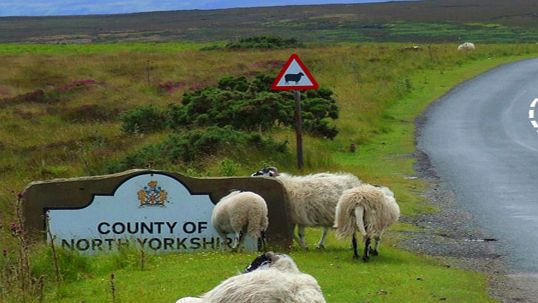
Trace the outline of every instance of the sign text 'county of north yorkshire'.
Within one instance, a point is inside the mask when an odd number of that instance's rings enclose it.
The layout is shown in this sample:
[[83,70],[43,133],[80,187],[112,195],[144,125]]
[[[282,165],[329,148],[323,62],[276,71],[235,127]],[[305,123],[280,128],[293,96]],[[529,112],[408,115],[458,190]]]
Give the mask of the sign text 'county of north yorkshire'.
[[[122,247],[129,247],[162,252],[208,250],[221,249],[221,238],[211,224],[211,215],[214,205],[208,195],[199,194],[193,195],[180,181],[165,174],[149,173],[135,176],[120,184],[112,195],[95,195],[93,201],[86,207],[79,209],[48,209],[49,227],[55,243],[66,249],[87,253],[116,250]],[[246,250],[253,250],[257,247],[253,238],[247,238],[245,244]]]

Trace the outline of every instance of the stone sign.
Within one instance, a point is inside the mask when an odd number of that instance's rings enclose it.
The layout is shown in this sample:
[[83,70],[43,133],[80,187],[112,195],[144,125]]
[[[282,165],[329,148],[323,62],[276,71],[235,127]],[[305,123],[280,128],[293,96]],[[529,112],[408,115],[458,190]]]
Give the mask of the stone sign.
[[[64,248],[84,253],[91,253],[116,250],[120,247],[125,246],[160,252],[177,252],[221,249],[221,238],[211,224],[211,214],[215,204],[232,190],[253,191],[265,198],[269,211],[269,227],[267,231],[267,240],[270,247],[289,248],[292,238],[287,209],[288,202],[286,193],[279,181],[268,178],[239,177],[227,178],[192,178],[169,172],[144,170],[133,170],[118,174],[104,176],[57,180],[31,183],[23,192],[23,214],[27,231],[34,237],[51,241]],[[247,250],[255,250],[257,246],[256,240],[247,238],[244,245]]]

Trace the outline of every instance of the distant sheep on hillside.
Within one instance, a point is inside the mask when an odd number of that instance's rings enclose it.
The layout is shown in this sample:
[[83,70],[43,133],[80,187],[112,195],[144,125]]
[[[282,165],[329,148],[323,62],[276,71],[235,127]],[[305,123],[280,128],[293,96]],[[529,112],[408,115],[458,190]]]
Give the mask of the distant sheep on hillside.
[[268,227],[268,209],[265,200],[258,194],[251,192],[246,192],[234,191],[221,199],[216,205],[213,210],[211,220],[212,224],[220,235],[222,239],[222,243],[225,243],[226,234],[231,233],[235,233],[233,240],[232,248],[237,249],[243,242],[245,232],[261,242],[262,246],[265,246],[265,232]]
[[[363,260],[368,261],[370,253],[377,255],[383,231],[399,219],[400,210],[392,192],[386,187],[378,187],[367,184],[366,184],[344,191],[339,200],[336,209],[335,227],[337,228],[337,237],[342,238],[352,236],[352,242],[354,253],[354,258],[358,258],[357,242],[355,234],[358,230],[363,236],[364,242],[364,251]],[[373,250],[370,249],[370,243],[372,236],[376,242]]]
[[459,45],[457,49],[459,51],[468,51],[475,50],[475,46],[474,43],[469,42],[465,42],[465,43]]

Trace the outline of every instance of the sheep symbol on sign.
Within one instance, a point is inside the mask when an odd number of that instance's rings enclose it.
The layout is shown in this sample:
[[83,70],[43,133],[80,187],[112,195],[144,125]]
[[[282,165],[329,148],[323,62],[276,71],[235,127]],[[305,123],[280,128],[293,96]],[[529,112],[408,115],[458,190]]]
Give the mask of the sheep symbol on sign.
[[286,74],[285,77],[285,83],[288,84],[288,82],[292,81],[296,83],[297,85],[300,80],[302,76],[304,76],[305,75],[301,72],[300,72],[296,74]]
[[296,54],[292,54],[275,79],[271,87],[274,90],[314,90],[319,88],[318,84],[312,75]]

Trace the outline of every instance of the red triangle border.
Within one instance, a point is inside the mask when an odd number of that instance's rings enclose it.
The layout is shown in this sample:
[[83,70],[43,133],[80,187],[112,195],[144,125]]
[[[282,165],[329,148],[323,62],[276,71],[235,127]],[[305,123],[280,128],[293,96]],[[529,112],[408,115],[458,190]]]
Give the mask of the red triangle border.
[[[314,90],[319,88],[319,85],[312,75],[308,69],[300,59],[297,54],[293,53],[288,60],[277,76],[272,84],[271,89],[274,90]],[[278,84],[293,61],[294,60],[297,62],[306,75],[305,75],[312,83],[312,85],[294,86],[277,86]]]

